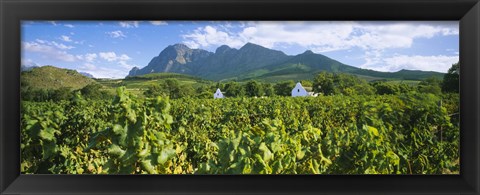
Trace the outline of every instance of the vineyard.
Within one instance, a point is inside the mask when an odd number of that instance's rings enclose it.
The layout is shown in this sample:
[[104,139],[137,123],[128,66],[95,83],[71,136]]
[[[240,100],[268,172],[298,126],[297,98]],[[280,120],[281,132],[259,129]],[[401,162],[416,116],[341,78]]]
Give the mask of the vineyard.
[[436,95],[412,92],[398,95],[378,95],[326,96],[301,98],[283,97],[206,99],[184,98],[172,100],[163,97],[149,98],[137,98],[121,86],[113,100],[89,100],[77,93],[71,101],[41,102],[22,101],[21,110],[21,172],[27,174],[37,173],[64,174],[453,174],[459,173],[459,141],[458,94],[448,94]]

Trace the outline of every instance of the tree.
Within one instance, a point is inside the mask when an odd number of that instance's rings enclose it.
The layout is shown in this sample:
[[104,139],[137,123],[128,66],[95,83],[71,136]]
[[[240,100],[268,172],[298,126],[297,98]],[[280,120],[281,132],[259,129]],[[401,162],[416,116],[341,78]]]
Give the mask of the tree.
[[427,93],[436,94],[436,95],[441,94],[441,85],[442,81],[439,79],[435,77],[431,77],[429,78],[428,78],[418,84],[418,91],[423,93]]
[[195,89],[196,97],[199,98],[205,99],[212,98],[212,96],[215,91],[212,91],[211,87],[210,87],[206,85],[203,85],[199,86],[199,87]]
[[288,81],[286,81],[275,84],[274,89],[276,94],[280,96],[291,96],[291,92],[295,85],[294,81],[290,80]]
[[144,93],[145,96],[148,97],[166,96],[169,96],[169,91],[165,88],[161,86],[159,86],[161,85],[156,83],[147,87],[147,89]]
[[272,84],[268,83],[264,83],[262,87],[263,87],[264,95],[267,96],[273,96],[275,95],[275,91]]
[[303,87],[312,87],[313,85],[312,81],[308,80],[302,80],[301,83]]
[[195,92],[194,88],[190,85],[186,84],[187,85],[183,85],[179,88],[181,89],[178,95],[178,98],[190,97],[194,96],[194,92]]
[[456,63],[452,65],[452,66],[444,76],[442,84],[442,91],[447,93],[449,92],[454,93],[458,93],[459,91],[459,82],[460,66],[459,62]]
[[372,86],[376,89],[376,93],[380,95],[398,94],[401,92],[399,86],[396,84],[381,81],[379,82],[372,83]]
[[169,97],[172,99],[177,99],[181,97],[182,95],[181,89],[178,80],[174,79],[168,79],[164,81],[163,87],[166,88],[169,93]]
[[245,91],[247,96],[254,97],[254,96],[259,97],[263,95],[263,91],[262,87],[258,81],[252,80],[253,81],[249,81],[245,86]]
[[321,93],[325,95],[330,95],[334,94],[334,76],[332,73],[324,72],[324,71],[315,76],[313,83],[313,91],[317,93]]
[[73,97],[72,90],[71,88],[67,87],[61,87],[61,88],[51,91],[51,95],[50,99],[56,101],[64,100],[68,100],[72,98]]
[[104,91],[102,91],[102,85],[95,83],[94,83],[86,86],[81,89],[80,90],[81,93],[83,97],[91,99],[97,99],[108,98],[108,93]]
[[245,91],[244,90],[240,84],[234,81],[230,81],[224,85],[224,88],[225,96],[230,97],[240,97],[245,95]]
[[371,86],[365,80],[361,79],[354,75],[346,74],[342,73],[338,74],[323,72],[319,73],[314,79],[313,86],[313,91],[319,93],[326,95],[342,94],[345,95],[371,95],[375,93],[375,89]]

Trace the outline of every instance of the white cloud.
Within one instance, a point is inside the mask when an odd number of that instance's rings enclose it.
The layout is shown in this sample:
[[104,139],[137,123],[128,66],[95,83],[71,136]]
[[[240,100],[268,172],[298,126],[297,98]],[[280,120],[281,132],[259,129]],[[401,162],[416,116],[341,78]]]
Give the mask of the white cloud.
[[123,61],[131,60],[131,58],[125,54],[123,54],[119,56],[118,59],[118,60]]
[[282,44],[295,45],[310,49],[316,52],[324,52],[350,49],[356,47],[366,50],[378,50],[394,48],[407,48],[411,47],[414,40],[420,38],[430,38],[437,36],[458,35],[458,23],[426,22],[391,22],[387,23],[381,22],[350,22],[346,21],[342,22],[328,22],[324,21],[316,22],[302,22],[298,21],[282,22],[273,22],[263,21],[261,22],[248,22],[236,32],[229,31],[230,27],[224,25],[212,26],[207,26],[196,29],[192,32],[182,35],[185,44],[195,48],[202,47],[217,46],[225,44],[237,48],[249,42],[261,45],[265,47],[272,48]]
[[85,63],[84,65],[77,69],[81,72],[86,72],[93,75],[96,78],[121,78],[125,77],[128,73],[128,72],[114,68],[110,68],[97,66],[93,64],[89,63]]
[[114,52],[100,52],[99,55],[99,57],[109,62],[115,62],[119,65],[125,69],[130,69],[134,67],[134,65],[131,65],[126,62],[132,59],[127,55],[125,54],[118,55]]
[[97,58],[97,54],[93,53],[86,53],[84,57],[86,61],[91,63],[92,62]]
[[73,55],[66,52],[67,51],[58,50],[53,46],[36,42],[24,42],[23,41],[22,46],[25,51],[34,52],[38,53],[43,54],[42,57],[52,59],[54,59],[66,62],[73,62],[77,60],[77,58]]
[[115,52],[102,52],[98,54],[100,55],[99,56],[104,59],[110,62],[115,61],[117,60],[117,56]]
[[431,71],[442,72],[447,72],[451,65],[459,61],[459,56],[453,56],[437,55],[431,56],[409,55],[395,55],[390,57],[380,58],[374,63],[370,63],[369,65],[365,65],[362,67],[379,71],[385,71],[389,72],[398,71],[402,69],[415,70]]
[[48,22],[55,26],[59,25],[57,24],[56,21],[50,21]]
[[66,24],[63,26],[70,28],[74,28],[74,25],[70,24]]
[[216,46],[226,44],[232,47],[238,47],[242,46],[246,42],[242,38],[237,35],[233,35],[222,31],[220,31],[215,28],[211,26],[205,26],[207,27],[197,29],[191,34],[183,35],[183,38],[187,40],[183,42],[190,47],[194,48],[205,47],[212,45]]
[[26,59],[22,58],[21,61],[21,65],[27,67],[35,66],[39,66],[37,63],[30,59]]
[[76,47],[66,45],[61,43],[58,43],[54,41],[50,41],[38,39],[35,40],[35,41],[40,44],[43,44],[56,47],[57,48],[62,50],[66,50],[75,48]]
[[62,40],[66,42],[72,42],[73,41],[69,36],[63,35],[59,38]]
[[105,33],[109,35],[113,38],[123,38],[121,37],[125,38],[126,37],[122,31],[118,30],[118,31],[107,32]]
[[119,25],[124,28],[138,28],[139,26],[139,21],[122,21],[124,22],[119,22]]
[[70,46],[68,46],[61,43],[58,43],[54,41],[53,41],[50,43],[59,49],[65,50],[68,49],[72,49],[76,47]]
[[36,42],[43,44],[47,43],[46,42],[45,40],[36,39]]
[[85,41],[83,40],[81,41],[74,41],[75,44],[83,45]]
[[126,54],[118,55],[114,52],[100,52],[99,55],[102,58],[110,62],[115,61],[127,61],[132,59],[127,55]]
[[159,25],[168,25],[168,23],[164,21],[150,21],[151,24],[154,25],[158,26]]
[[[121,78],[127,75],[129,70],[135,66],[128,63],[131,59],[128,55],[124,54],[119,55],[114,52],[101,52],[97,54],[93,53],[89,53],[84,55],[84,59],[86,63],[82,64],[84,65],[78,69],[83,72],[87,72],[93,75],[97,78]],[[103,63],[102,62],[103,66],[99,66],[94,64],[96,57],[111,63]]]

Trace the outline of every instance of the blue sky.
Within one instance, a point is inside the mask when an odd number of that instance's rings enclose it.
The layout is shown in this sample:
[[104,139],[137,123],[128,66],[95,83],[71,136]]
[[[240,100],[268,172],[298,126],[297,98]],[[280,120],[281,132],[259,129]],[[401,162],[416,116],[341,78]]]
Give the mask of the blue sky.
[[348,65],[381,71],[397,71],[403,69],[445,72],[459,59],[459,21],[331,21],[311,21],[307,22],[295,21],[274,22],[270,21],[22,21],[22,66],[35,66],[51,65],[89,73],[98,78],[124,78],[130,69],[136,66],[140,68],[145,66],[167,46],[177,43],[183,43],[192,48],[199,48],[214,52],[216,48],[222,45],[238,48],[249,42],[282,51],[289,55],[296,55],[308,50],[325,55]]

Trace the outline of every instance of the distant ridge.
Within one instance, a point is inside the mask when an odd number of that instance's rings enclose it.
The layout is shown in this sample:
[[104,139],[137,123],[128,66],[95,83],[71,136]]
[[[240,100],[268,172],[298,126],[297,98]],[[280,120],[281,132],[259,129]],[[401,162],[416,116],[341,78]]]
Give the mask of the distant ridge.
[[292,56],[287,55],[281,51],[269,49],[252,43],[247,43],[239,49],[231,48],[227,45],[223,45],[217,48],[214,53],[200,49],[192,49],[183,44],[178,44],[170,45],[160,52],[160,54],[152,59],[148,65],[143,68],[134,67],[130,71],[128,76],[134,76],[143,75],[151,73],[168,72],[186,74],[210,80],[231,80],[260,79],[276,78],[281,79],[289,79],[299,77],[306,77],[311,78],[315,74],[322,71],[353,74],[368,77],[374,79],[404,79],[419,80],[434,76],[442,79],[443,73],[430,71],[404,70],[396,72],[383,72],[359,68],[344,64],[321,54],[317,54],[310,50],[300,54]]

